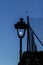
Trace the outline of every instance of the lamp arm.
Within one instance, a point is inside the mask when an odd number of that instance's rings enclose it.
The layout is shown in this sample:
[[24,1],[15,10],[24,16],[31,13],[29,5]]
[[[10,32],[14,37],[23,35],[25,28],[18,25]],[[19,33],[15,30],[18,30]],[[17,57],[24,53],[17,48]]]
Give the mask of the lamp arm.
[[22,37],[22,39],[25,35],[26,29],[24,29],[24,33]]
[[17,28],[17,34],[20,39],[19,33]]

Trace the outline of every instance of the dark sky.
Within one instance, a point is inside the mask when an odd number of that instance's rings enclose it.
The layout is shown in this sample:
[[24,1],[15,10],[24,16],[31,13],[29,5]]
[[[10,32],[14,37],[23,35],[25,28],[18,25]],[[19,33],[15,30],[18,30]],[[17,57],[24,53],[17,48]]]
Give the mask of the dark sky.
[[[33,29],[43,43],[43,0],[0,0],[0,65],[17,65],[17,64],[19,60],[18,61],[19,57],[19,38],[17,36],[16,30],[14,28],[14,23],[15,23],[20,19],[18,18],[23,17],[26,22],[26,16],[29,15],[30,19],[30,24]],[[38,41],[36,38],[36,42],[38,50],[38,51],[43,50],[43,46],[42,48],[41,43],[40,45]],[[25,37],[23,40],[23,51],[26,50],[26,45],[25,47],[26,43],[26,34]],[[25,12],[28,11],[28,14]]]

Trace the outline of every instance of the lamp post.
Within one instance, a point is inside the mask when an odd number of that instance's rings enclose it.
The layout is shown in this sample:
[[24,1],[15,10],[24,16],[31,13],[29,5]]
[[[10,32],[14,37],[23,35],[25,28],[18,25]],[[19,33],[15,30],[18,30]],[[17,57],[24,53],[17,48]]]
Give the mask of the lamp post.
[[[31,51],[28,51],[28,43],[30,43],[30,40],[32,41],[32,43],[34,43],[34,40],[33,40],[34,38],[33,38],[33,34],[36,36],[36,37],[43,46],[42,42],[40,40],[35,33],[32,28],[30,27],[29,23],[28,23],[29,21],[28,21],[28,17],[27,17],[27,24],[24,22],[23,18],[20,18],[20,21],[17,22],[16,24],[14,24],[14,26],[17,31],[17,34],[20,39],[20,59],[18,65],[32,65],[33,64],[33,65],[39,65],[40,64],[41,65],[41,64],[43,61],[42,60],[43,59],[43,52],[37,52],[35,51],[35,52],[33,52],[33,44],[32,44],[32,52]],[[27,51],[22,54],[22,38],[25,36],[25,33],[27,28]],[[29,34],[29,29],[32,31],[32,33],[34,33],[32,34],[32,40],[31,39],[29,40],[30,37],[30,34]],[[38,49],[36,48],[36,50]],[[29,41],[29,42],[28,41]],[[29,45],[30,46],[30,45]],[[30,48],[30,47],[29,47]]]
[[[28,25],[24,22],[23,18],[20,18],[20,21],[15,24],[14,25],[15,29],[17,29],[17,34],[20,39],[20,61],[21,63],[22,51],[22,39],[25,35],[26,30],[28,27]],[[22,32],[18,30],[23,30],[23,32]]]

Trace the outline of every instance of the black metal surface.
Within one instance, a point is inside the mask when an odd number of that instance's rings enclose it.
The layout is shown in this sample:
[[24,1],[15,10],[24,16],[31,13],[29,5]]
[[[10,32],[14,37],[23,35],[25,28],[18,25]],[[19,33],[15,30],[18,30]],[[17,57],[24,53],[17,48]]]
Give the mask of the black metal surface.
[[28,27],[28,25],[24,22],[22,18],[20,18],[20,21],[15,24],[14,23],[15,29],[27,29]]

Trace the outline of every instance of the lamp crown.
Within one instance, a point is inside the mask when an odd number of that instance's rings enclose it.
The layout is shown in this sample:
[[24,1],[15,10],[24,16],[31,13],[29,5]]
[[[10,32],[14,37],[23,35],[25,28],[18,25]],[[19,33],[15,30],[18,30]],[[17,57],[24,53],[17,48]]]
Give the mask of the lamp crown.
[[24,19],[22,18],[20,18],[20,22],[23,22]]

